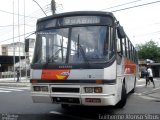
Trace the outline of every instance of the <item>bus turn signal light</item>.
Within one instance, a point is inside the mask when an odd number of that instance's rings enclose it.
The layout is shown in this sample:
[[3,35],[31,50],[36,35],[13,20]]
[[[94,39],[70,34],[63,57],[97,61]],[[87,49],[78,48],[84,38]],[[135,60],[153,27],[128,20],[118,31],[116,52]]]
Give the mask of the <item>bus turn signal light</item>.
[[32,85],[33,83],[37,83],[39,81],[35,80],[31,80]]
[[102,87],[86,87],[84,89],[86,94],[87,93],[102,93],[103,91],[102,92]]
[[95,93],[102,93],[102,87],[95,87],[94,90]]

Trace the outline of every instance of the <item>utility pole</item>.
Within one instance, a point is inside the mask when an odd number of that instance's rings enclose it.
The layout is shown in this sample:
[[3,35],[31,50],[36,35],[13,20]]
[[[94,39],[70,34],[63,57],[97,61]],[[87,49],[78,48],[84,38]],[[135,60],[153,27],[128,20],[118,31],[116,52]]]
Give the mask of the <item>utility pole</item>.
[[18,1],[18,34],[19,38],[18,36],[19,40],[19,65],[20,77],[20,81],[21,79],[21,58],[20,49],[21,45],[20,38],[20,27],[19,14],[19,0]]
[[13,68],[14,76],[13,74],[14,78],[14,82],[15,80],[15,49],[14,36],[14,0],[13,1]]
[[56,4],[55,0],[52,0],[51,2],[51,6],[52,14],[55,14],[56,8]]
[[[26,81],[27,79],[27,54],[25,52],[25,62],[26,62],[25,67],[25,71]],[[24,41],[25,39],[25,0],[24,1]]]

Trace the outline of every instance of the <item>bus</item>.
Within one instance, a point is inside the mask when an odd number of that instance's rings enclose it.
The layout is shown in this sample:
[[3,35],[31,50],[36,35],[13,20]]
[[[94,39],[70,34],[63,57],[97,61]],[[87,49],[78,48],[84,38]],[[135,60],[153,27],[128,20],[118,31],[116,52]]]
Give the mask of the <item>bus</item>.
[[[136,50],[124,31],[123,27],[120,24],[115,17],[112,12],[92,11],[77,11],[73,12],[65,12],[67,13],[56,14],[39,19],[38,18],[36,29],[36,40],[34,53],[33,60],[31,64],[31,76],[30,80],[31,86],[31,95],[33,102],[38,103],[42,103],[61,104],[62,108],[67,108],[72,105],[93,106],[116,106],[120,108],[124,107],[126,103],[127,98],[127,94],[135,91],[136,80],[138,76],[138,59]],[[27,52],[28,47],[26,47]]]

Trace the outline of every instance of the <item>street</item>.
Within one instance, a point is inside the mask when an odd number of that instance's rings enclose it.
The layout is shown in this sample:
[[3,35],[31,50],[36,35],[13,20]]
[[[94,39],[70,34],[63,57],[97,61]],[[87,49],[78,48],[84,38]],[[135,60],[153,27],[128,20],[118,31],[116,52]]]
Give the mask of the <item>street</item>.
[[[156,114],[160,114],[160,83],[160,79],[153,79],[155,80],[156,88],[153,88],[153,86],[151,82],[146,89],[145,85],[145,81],[146,80],[142,79],[137,82],[137,85],[136,90],[134,94],[129,94],[126,106],[122,109],[118,109],[114,107],[81,107],[73,106],[68,110],[66,110],[62,109],[60,105],[55,104],[33,103],[31,98],[30,95],[30,87],[18,87],[0,86],[0,112],[1,114],[0,119],[6,120],[4,119],[8,117],[8,120],[13,119],[28,120],[32,119],[41,120],[48,120],[52,119],[59,120],[67,120],[71,119],[78,120],[82,120],[103,119],[112,119],[108,116],[115,115],[130,115],[141,114],[145,116],[144,118],[148,119],[154,118],[155,120],[159,120],[160,115],[156,115]],[[121,116],[122,118],[125,116]]]

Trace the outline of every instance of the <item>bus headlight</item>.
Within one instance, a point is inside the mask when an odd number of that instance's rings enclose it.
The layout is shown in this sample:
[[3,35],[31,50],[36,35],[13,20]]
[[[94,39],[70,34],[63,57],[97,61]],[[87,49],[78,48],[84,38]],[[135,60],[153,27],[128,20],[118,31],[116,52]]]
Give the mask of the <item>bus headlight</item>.
[[102,92],[102,87],[86,87],[84,89],[86,94],[87,93],[102,93],[103,91]]
[[40,86],[33,86],[33,91],[38,92],[42,91],[41,90]]
[[93,93],[94,92],[94,88],[92,87],[85,87],[84,90],[85,88],[85,93]]
[[48,86],[33,86],[33,91],[36,92],[48,92],[49,91]]
[[44,92],[48,92],[48,86],[41,86],[41,91]]

